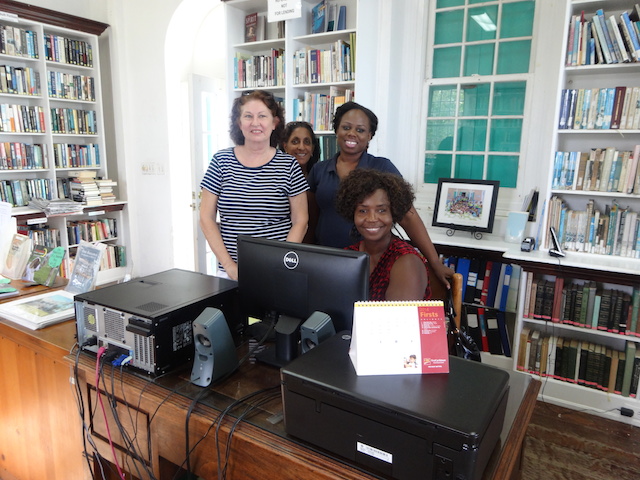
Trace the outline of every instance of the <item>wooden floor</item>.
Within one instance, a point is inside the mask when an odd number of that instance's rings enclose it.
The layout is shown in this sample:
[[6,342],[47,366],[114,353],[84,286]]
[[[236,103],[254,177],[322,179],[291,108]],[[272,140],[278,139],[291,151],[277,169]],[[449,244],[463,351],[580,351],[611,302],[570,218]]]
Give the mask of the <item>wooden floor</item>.
[[[554,479],[571,480],[575,479],[586,480],[640,480],[640,428],[586,413],[567,409],[538,401],[527,433],[522,480],[550,480]],[[636,411],[634,415],[640,415],[640,411]]]

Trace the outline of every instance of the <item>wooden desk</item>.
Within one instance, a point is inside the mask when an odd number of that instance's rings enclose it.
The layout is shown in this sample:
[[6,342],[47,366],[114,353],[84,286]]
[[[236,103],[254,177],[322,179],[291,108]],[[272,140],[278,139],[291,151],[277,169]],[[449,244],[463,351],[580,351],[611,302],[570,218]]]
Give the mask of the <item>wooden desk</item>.
[[[90,477],[88,465],[83,456],[82,427],[72,386],[74,355],[69,354],[75,343],[75,321],[69,321],[34,331],[0,319],[0,478],[7,480],[42,478],[50,480],[85,480]],[[171,479],[185,458],[185,420],[192,401],[203,390],[188,381],[191,365],[182,370],[152,381],[147,377],[108,366],[104,368],[109,387],[116,399],[120,418],[129,432],[138,432],[137,444],[156,479]],[[282,423],[270,424],[273,415],[282,414],[280,397],[262,406],[260,411],[238,425],[232,437],[227,479],[367,479],[376,478],[285,435]],[[192,448],[198,440],[204,437],[190,457],[192,469],[205,479],[217,478],[217,464],[214,429],[208,431],[214,420],[232,401],[264,387],[279,385],[279,372],[269,367],[247,364],[237,373],[203,397],[191,414],[189,425],[189,443]],[[511,372],[511,389],[501,441],[485,472],[484,478],[506,479],[517,478],[526,431],[541,382],[519,372]],[[79,358],[79,379],[84,402],[95,408],[95,356],[83,354]],[[94,422],[88,423],[101,455],[113,462],[112,452],[100,435],[105,433],[103,416],[94,415]],[[221,451],[226,447],[226,438],[236,418],[227,415],[219,432]],[[124,451],[116,450],[120,464],[132,471],[140,461],[132,460]],[[123,443],[116,428],[110,430],[116,443]],[[141,467],[139,478],[150,478]]]
[[[203,390],[188,381],[190,370],[170,374],[153,382],[143,376],[108,366],[105,370],[106,390],[116,398],[118,417],[131,437],[150,439],[150,450],[143,441],[139,456],[146,458],[156,478],[174,478],[178,465],[182,465],[185,459],[185,420],[192,401]],[[376,478],[322,451],[287,436],[282,422],[270,423],[283,412],[280,396],[263,405],[254,415],[239,423],[233,433],[227,470],[227,479],[253,478],[287,480],[310,479],[369,479]],[[198,445],[190,456],[191,471],[206,479],[217,478],[217,451],[213,424],[218,414],[234,401],[260,389],[279,386],[279,374],[276,369],[258,364],[244,364],[239,371],[203,397],[191,414],[189,425],[189,446]],[[518,478],[525,433],[534,408],[540,382],[527,375],[512,371],[510,383],[511,387],[505,422],[500,443],[494,453],[483,478],[503,479]],[[79,359],[80,383],[84,388],[88,411],[95,411],[95,357],[82,354]],[[101,456],[113,462],[113,456],[106,442],[99,439],[107,436],[102,415],[94,415],[92,427]],[[226,439],[236,420],[235,416],[226,416],[221,423],[219,449],[223,456],[227,446]],[[142,464],[118,449],[118,464],[138,465],[138,473],[143,471]],[[111,434],[117,444],[122,445],[122,438],[111,420]],[[107,404],[107,398],[103,396],[103,403]]]

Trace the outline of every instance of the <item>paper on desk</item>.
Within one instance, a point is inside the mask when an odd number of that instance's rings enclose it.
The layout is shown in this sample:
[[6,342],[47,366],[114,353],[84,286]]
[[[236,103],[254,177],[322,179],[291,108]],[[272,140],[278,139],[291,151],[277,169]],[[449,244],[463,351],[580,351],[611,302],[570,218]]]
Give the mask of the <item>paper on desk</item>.
[[41,294],[27,297],[6,303],[0,304],[0,316],[6,319],[33,330],[36,330],[74,317],[74,295],[64,290],[55,290]]

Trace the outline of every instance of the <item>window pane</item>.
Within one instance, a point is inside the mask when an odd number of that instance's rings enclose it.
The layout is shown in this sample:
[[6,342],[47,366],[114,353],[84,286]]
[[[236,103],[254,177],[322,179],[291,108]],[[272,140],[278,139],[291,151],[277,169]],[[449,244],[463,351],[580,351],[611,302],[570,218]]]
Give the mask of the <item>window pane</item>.
[[487,120],[461,120],[459,123],[457,146],[457,151],[484,151],[486,143]]
[[533,20],[535,4],[533,1],[528,0],[522,2],[510,3],[504,4],[502,14],[500,29],[500,38],[524,37],[532,35]]
[[460,6],[464,5],[464,0],[437,0],[436,7],[437,8],[443,8],[456,6]]
[[455,124],[455,120],[429,120],[427,123],[427,133],[426,150],[452,151],[453,147],[453,137]]
[[454,178],[477,179],[483,179],[484,155],[457,155],[456,160],[455,173]]
[[456,103],[457,85],[449,85],[447,86],[431,86],[429,94],[429,108],[428,117],[444,117],[455,116],[456,112]]
[[484,116],[488,115],[489,110],[490,88],[490,84],[469,84],[461,86],[461,107],[460,116]]
[[457,10],[453,11],[447,11],[436,14],[435,33],[434,44],[437,45],[452,43],[458,43],[462,41],[463,23],[464,19],[463,10]]
[[488,157],[487,172],[487,180],[500,180],[500,188],[516,188],[517,179],[519,156],[503,156],[491,155]]
[[523,40],[521,41],[501,42],[499,45],[497,68],[497,74],[528,73],[529,68],[531,40]]
[[520,145],[522,129],[522,119],[494,119],[491,124],[490,143],[490,151],[497,152],[520,152]]
[[526,89],[526,82],[505,82],[501,83],[496,83],[494,87],[493,110],[493,115],[522,115],[524,111],[524,105]]
[[470,76],[475,74],[484,75],[491,75],[493,71],[494,54],[495,44],[490,42],[489,44],[471,45],[466,47],[465,53],[464,76]]
[[468,12],[469,17],[467,23],[467,36],[466,41],[469,42],[485,40],[491,40],[496,38],[497,24],[497,14],[498,8],[496,4],[492,6],[489,6],[469,9]]
[[438,183],[438,178],[451,178],[452,154],[427,154],[425,157],[425,164],[424,183]]
[[456,77],[460,76],[461,47],[449,47],[447,48],[441,48],[435,49],[434,53],[433,78],[437,78]]

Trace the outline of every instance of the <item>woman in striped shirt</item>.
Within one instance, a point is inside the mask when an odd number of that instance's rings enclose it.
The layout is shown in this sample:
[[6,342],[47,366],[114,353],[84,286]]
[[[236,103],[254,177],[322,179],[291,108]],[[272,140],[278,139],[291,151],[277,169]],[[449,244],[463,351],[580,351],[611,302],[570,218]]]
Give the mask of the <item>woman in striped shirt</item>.
[[[284,127],[283,109],[269,92],[258,90],[244,93],[234,101],[231,114],[230,135],[236,146],[219,151],[214,156],[201,183],[200,226],[221,268],[229,278],[237,280],[237,235],[242,234],[274,239],[301,242],[308,227],[308,211],[306,193],[308,186],[301,169],[295,158],[276,149]],[[221,219],[219,225],[216,221],[217,214]]]

